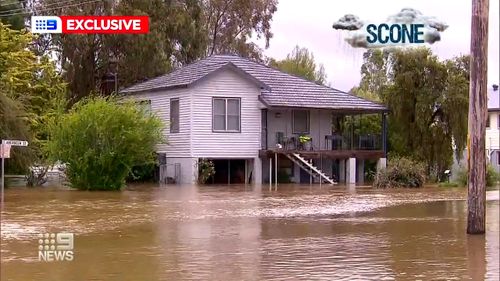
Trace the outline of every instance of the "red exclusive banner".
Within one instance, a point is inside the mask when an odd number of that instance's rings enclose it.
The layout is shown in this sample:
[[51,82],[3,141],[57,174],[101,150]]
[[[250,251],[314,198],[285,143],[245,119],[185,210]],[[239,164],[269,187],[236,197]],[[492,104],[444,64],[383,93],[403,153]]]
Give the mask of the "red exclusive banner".
[[62,33],[71,34],[88,34],[92,33],[97,34],[143,34],[149,32],[149,16],[60,16],[62,23]]

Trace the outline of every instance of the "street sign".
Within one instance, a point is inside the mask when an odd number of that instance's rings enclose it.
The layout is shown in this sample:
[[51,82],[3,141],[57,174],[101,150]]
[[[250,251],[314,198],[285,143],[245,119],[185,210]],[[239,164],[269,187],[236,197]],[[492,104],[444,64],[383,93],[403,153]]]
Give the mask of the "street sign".
[[11,145],[9,144],[0,144],[0,158],[10,158],[10,151]]
[[4,169],[5,163],[4,165],[5,158],[10,158],[10,150],[11,146],[28,146],[28,142],[27,141],[17,140],[2,140],[0,145],[1,167],[1,178],[0,182],[1,186],[1,193],[0,197],[1,197],[0,201],[1,205],[1,210],[3,210],[4,204],[4,194],[5,176]]
[[28,142],[27,141],[17,140],[2,140],[2,144],[8,144],[14,146],[28,146]]

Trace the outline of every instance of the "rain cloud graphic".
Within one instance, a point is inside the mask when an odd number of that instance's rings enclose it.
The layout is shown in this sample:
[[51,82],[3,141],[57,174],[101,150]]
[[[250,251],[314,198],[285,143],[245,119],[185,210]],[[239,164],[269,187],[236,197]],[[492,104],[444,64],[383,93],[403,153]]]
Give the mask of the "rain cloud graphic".
[[[419,11],[411,8],[404,8],[397,14],[389,16],[384,23],[389,25],[394,24],[406,25],[408,26],[412,24],[424,24],[423,35],[423,39],[426,43],[431,44],[441,40],[441,33],[447,29],[448,25],[434,17],[426,16]],[[348,44],[355,48],[380,48],[392,46],[406,46],[410,43],[389,43],[385,44],[379,43],[369,43],[367,40],[367,25],[374,22],[364,21],[352,14],[346,14],[333,24],[333,28],[337,30],[347,30],[349,32],[345,39]]]

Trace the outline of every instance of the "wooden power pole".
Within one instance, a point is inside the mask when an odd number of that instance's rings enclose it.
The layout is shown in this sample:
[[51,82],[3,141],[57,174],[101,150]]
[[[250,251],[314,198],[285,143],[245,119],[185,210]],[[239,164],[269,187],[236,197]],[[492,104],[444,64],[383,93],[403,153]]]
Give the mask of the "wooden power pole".
[[486,156],[485,145],[486,123],[488,113],[487,108],[487,72],[488,30],[489,0],[472,0],[471,43],[470,66],[470,82],[469,103],[468,126],[469,135],[468,146],[468,209],[467,234],[481,234],[485,233],[485,212],[486,190]]

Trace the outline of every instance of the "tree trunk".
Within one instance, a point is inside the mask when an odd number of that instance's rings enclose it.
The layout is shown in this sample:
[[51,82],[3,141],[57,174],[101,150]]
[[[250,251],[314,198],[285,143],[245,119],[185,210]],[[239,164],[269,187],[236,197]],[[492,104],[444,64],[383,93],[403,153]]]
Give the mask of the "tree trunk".
[[485,230],[486,169],[485,135],[486,131],[487,107],[487,60],[488,38],[488,22],[489,0],[472,0],[471,44],[470,71],[471,71],[470,82],[468,126],[469,131],[468,148],[468,204],[468,211],[467,234],[484,234]]

